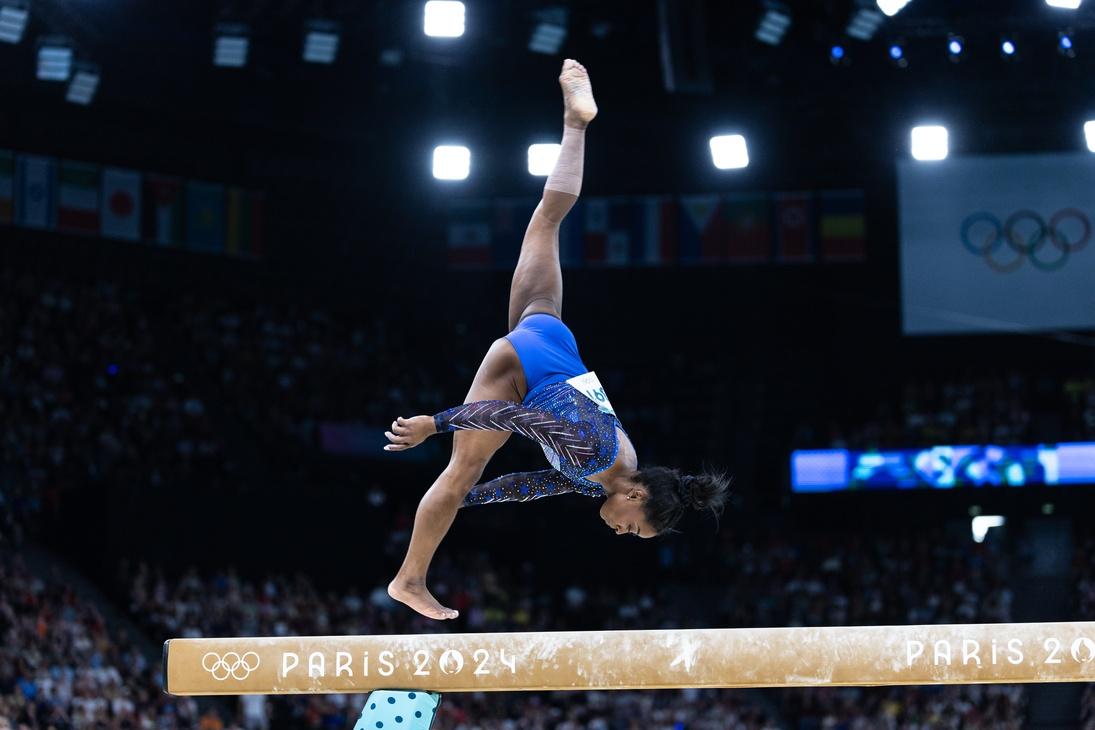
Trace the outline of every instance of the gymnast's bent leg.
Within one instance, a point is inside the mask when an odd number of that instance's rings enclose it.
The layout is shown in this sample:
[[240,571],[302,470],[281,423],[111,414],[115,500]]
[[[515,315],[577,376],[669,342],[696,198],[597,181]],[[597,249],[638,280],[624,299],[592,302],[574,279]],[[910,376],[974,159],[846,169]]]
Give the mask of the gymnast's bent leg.
[[[436,619],[457,618],[458,612],[439,603],[426,588],[427,572],[434,553],[448,531],[467,494],[479,480],[489,460],[510,436],[509,432],[468,430],[454,433],[451,461],[422,498],[416,512],[412,535],[406,556],[398,573],[388,587],[389,595],[425,616]],[[520,362],[511,344],[506,339],[497,339],[487,352],[464,402],[487,400],[521,401],[524,389],[524,378]]]
[[[597,114],[587,71],[575,61],[566,60],[560,78],[565,104],[563,143],[559,159],[546,184],[543,199],[537,207],[528,226],[511,286],[508,316],[511,331],[523,315],[542,312],[561,316],[562,282],[558,246],[559,225],[576,201],[581,188],[585,127]],[[492,455],[508,440],[509,432],[483,431],[462,431],[455,433],[450,463],[419,502],[409,548],[403,564],[388,588],[389,595],[431,619],[456,619],[457,612],[440,604],[425,587],[429,564],[467,495],[480,478]],[[526,388],[521,362],[509,341],[501,338],[493,344],[475,377],[465,403],[483,400],[522,401]]]

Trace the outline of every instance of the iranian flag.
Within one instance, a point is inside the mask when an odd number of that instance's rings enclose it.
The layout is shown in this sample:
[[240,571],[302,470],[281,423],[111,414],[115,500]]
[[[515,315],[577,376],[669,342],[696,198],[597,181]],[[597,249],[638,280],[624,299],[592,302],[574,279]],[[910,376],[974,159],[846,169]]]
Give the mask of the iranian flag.
[[136,240],[140,239],[141,176],[139,172],[126,169],[108,167],[103,169],[100,230],[104,237],[128,240]]
[[97,234],[99,230],[99,169],[96,165],[66,160],[62,160],[59,167],[58,182],[57,228],[62,231],[91,234]]

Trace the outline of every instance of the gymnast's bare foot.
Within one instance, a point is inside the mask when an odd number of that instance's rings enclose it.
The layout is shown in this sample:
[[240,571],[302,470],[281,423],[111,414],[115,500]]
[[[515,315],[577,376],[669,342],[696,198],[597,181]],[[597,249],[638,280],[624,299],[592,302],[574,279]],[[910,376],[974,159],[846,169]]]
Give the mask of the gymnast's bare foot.
[[564,121],[565,125],[581,129],[585,128],[597,115],[598,109],[593,96],[592,88],[588,73],[584,66],[572,59],[566,59],[563,65],[559,80],[563,92],[565,108]]
[[454,619],[458,617],[459,612],[441,605],[426,588],[424,580],[410,580],[402,579],[397,576],[389,585],[387,590],[390,597],[406,605],[426,617],[439,620]]

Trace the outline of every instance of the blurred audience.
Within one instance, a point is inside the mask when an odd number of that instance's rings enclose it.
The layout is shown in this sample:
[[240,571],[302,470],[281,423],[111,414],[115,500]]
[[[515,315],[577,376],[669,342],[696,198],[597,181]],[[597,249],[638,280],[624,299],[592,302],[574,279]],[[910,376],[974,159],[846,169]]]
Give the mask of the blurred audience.
[[0,724],[5,720],[14,728],[154,728],[163,729],[195,727],[198,721],[197,705],[193,700],[168,697],[161,692],[156,679],[159,667],[150,667],[143,654],[128,642],[125,636],[111,636],[95,606],[81,600],[65,585],[31,574],[18,556],[0,550]]
[[1074,374],[1063,377],[1033,379],[1018,371],[1012,370],[994,376],[940,379],[909,379],[895,398],[880,397],[872,415],[857,418],[849,414],[828,421],[824,427],[804,422],[795,433],[796,446],[804,448],[847,448],[861,450],[877,448],[912,448],[942,444],[1025,444],[1056,440],[1090,440],[1095,438],[1095,379],[1088,374]]
[[[1074,609],[1071,617],[1079,621],[1095,621],[1095,536],[1089,532],[1080,538],[1073,555],[1073,563]],[[1081,706],[1081,719],[1083,730],[1095,730],[1095,684],[1087,684],[1084,690]]]
[[[157,639],[174,636],[336,634],[460,631],[558,630],[589,627],[626,628],[680,626],[670,595],[679,585],[651,595],[605,581],[594,588],[571,585],[555,591],[536,583],[530,565],[507,564],[484,554],[462,555],[459,567],[441,555],[433,582],[438,598],[463,611],[460,625],[430,623],[389,600],[383,584],[340,592],[319,590],[306,576],[272,576],[248,581],[229,569],[205,575],[192,568],[176,579],[144,565],[122,567],[131,612]],[[687,588],[688,595],[709,606],[704,625],[736,626],[831,625],[1008,621],[1012,619],[1007,559],[1001,547],[988,543],[970,547],[968,536],[952,536],[940,531],[897,530],[892,535],[844,535],[839,531],[763,540],[728,537],[721,554],[728,557],[720,573]],[[462,695],[444,699],[439,728],[640,727],[675,727],[766,727],[771,714],[741,693],[688,691],[656,700],[642,695],[579,693],[561,699],[554,695],[518,695],[501,700]],[[1020,727],[1025,710],[1025,693],[1021,687],[982,688],[819,689],[778,691],[784,717],[802,729],[838,727]],[[360,703],[337,697],[272,698],[264,708],[265,716],[284,723],[290,718],[314,728],[351,721]],[[620,723],[621,717],[647,718],[624,707],[648,703],[650,722]],[[712,601],[702,602],[714,585],[725,585]]]
[[[385,317],[353,315],[290,303],[256,303],[205,294],[170,297],[109,282],[42,277],[0,268],[0,471],[6,498],[17,513],[57,510],[64,494],[92,481],[122,490],[196,483],[242,488],[269,473],[301,477],[316,449],[319,423],[358,421],[380,430],[395,413],[432,412],[462,394],[495,332],[474,332],[457,319],[430,328],[428,351],[448,353],[440,368],[410,327],[392,327]],[[930,381],[910,380],[896,399],[881,398],[873,417],[858,417],[853,410],[823,427],[804,423],[793,437],[795,446],[901,447],[940,443],[1032,442],[1038,440],[1095,438],[1095,380],[1088,375],[1036,382],[1016,371],[999,376]],[[621,402],[620,416],[642,440],[644,458],[677,460],[667,449],[689,447],[673,437],[673,416],[702,418],[708,425],[696,447],[703,454],[732,440],[732,421],[708,411],[732,398],[713,363],[676,356],[660,359],[679,389],[671,404],[658,390],[666,378],[653,378],[643,362],[606,373],[606,386],[628,394]],[[1054,413],[1052,424],[1035,416]]]
[[881,534],[865,527],[855,533],[837,530],[742,538],[718,551],[725,558],[712,584],[723,586],[718,605],[725,607],[716,624],[730,626],[778,626],[1001,622],[1011,620],[1012,591],[1008,583],[1009,567],[1002,547],[988,542],[974,545],[967,534],[952,535],[939,528],[917,529],[895,526]]
[[[194,294],[169,298],[103,281],[81,282],[0,270],[0,718],[18,727],[201,728],[351,727],[362,705],[359,697],[243,698],[237,706],[167,698],[158,690],[156,674],[125,636],[111,636],[97,610],[51,576],[36,575],[24,565],[19,546],[40,517],[64,509],[66,495],[95,483],[124,494],[194,485],[246,489],[274,473],[286,480],[316,478],[317,428],[323,422],[357,421],[380,427],[396,413],[430,412],[464,391],[490,338],[455,320],[430,331],[431,352],[461,353],[437,367],[411,329],[389,327],[384,317],[352,315],[325,308]],[[893,530],[882,534],[833,530],[807,534],[722,533],[716,550],[701,559],[686,543],[665,543],[658,559],[681,583],[647,591],[608,579],[596,585],[546,586],[530,564],[483,553],[438,558],[430,580],[440,599],[462,611],[460,626],[434,624],[391,602],[378,575],[362,586],[321,587],[304,574],[245,577],[229,567],[178,574],[144,564],[122,565],[124,596],[132,616],[155,642],[170,636],[333,634],[643,628],[682,626],[681,591],[691,596],[688,621],[724,627],[1010,621],[1012,596],[1003,549],[939,531]],[[866,417],[851,408],[823,428],[806,423],[795,434],[795,446],[902,447],[941,443],[1006,443],[1095,438],[1095,379],[1085,375],[1037,380],[1017,371],[981,377],[908,381]],[[683,692],[460,695],[444,698],[438,728],[765,728],[777,725],[775,708],[741,692],[688,690]],[[772,693],[784,718],[797,728],[1013,727],[1025,716],[1024,690],[1002,687],[796,690]],[[716,365],[675,355],[660,362],[681,386],[672,404],[643,363],[604,375],[609,390],[628,392],[619,412],[626,425],[644,437],[644,458],[673,457],[673,415],[690,414],[711,425],[696,448],[711,452],[732,440],[733,419],[719,418],[719,407],[740,395],[719,378]],[[1086,545],[1077,562],[1077,606],[1082,618],[1095,612],[1095,545]],[[407,524],[397,524],[391,541],[405,541]],[[367,499],[383,502],[384,492],[372,484]]]
[[809,688],[783,692],[782,710],[798,730],[819,730],[833,728],[846,728],[850,730],[944,728],[956,730],[963,728],[992,728],[1002,730],[1017,730],[1024,726],[1026,703],[1025,689],[1020,685],[967,685],[955,686],[872,688]]

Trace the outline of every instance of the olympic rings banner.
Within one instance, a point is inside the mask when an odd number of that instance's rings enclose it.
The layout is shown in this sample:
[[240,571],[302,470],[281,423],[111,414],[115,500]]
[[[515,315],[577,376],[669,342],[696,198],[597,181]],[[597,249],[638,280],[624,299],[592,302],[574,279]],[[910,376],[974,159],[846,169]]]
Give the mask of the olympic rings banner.
[[953,158],[939,163],[899,162],[898,179],[904,333],[909,334],[935,334],[1095,328],[1095,244],[1091,241],[1095,216],[1095,155],[1070,154]]

